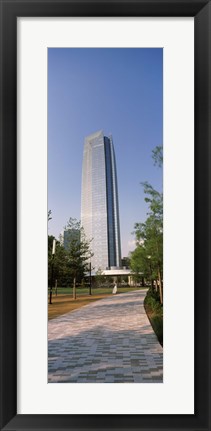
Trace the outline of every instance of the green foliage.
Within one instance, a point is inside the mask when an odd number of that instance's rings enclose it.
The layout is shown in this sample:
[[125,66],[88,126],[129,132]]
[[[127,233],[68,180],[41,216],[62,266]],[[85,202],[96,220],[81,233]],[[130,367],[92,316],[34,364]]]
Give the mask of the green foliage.
[[94,279],[95,283],[95,286],[98,287],[103,286],[107,284],[107,280],[105,275],[103,275],[103,272],[101,268],[98,268],[97,272],[96,270],[95,281]]
[[160,305],[160,301],[159,294],[155,290],[149,289],[145,298],[144,305],[148,316],[154,331],[161,345],[163,345],[163,307],[161,303]]
[[[151,280],[159,280],[160,292],[160,301],[162,304],[162,282],[163,274],[162,276],[163,260],[163,194],[154,189],[154,187],[146,181],[141,183],[144,189],[145,196],[145,200],[147,203],[149,208],[148,217],[144,223],[135,223],[134,230],[136,238],[137,246],[136,250],[132,253],[132,263],[131,267],[135,269],[138,268],[144,272],[145,277],[149,278],[149,273]],[[153,155],[154,163],[160,167],[162,166],[163,158],[163,152],[162,147],[156,147],[153,151]]]
[[163,317],[158,315],[152,318],[152,324],[153,330],[154,330],[161,345],[163,346]]
[[77,283],[82,281],[88,269],[89,260],[93,254],[91,253],[90,248],[90,241],[86,240],[83,228],[81,226],[80,222],[75,219],[70,218],[67,224],[67,228],[71,230],[72,228],[78,235],[73,235],[68,244],[67,250],[59,241],[56,241],[56,248],[54,257],[52,254],[53,236],[48,236],[48,285],[51,286],[51,278],[53,278],[53,285],[55,285],[55,280],[57,280],[58,285],[63,286],[68,286],[72,285],[74,278]]
[[163,235],[162,220],[158,221],[153,215],[150,215],[145,223],[136,223],[135,227],[135,231],[137,242],[137,247],[132,254],[131,259],[131,267],[134,271],[137,268],[144,273],[146,278],[159,279],[159,272],[162,279],[163,253]]
[[152,157],[154,161],[154,165],[160,167],[164,166],[163,165],[163,146],[156,146],[154,150],[152,152]]
[[150,278],[150,271],[149,262],[147,256],[145,247],[142,245],[137,245],[136,249],[131,253],[130,266],[135,276],[139,276],[140,279],[140,273],[143,273],[146,278]]
[[141,183],[144,189],[144,193],[148,196],[144,199],[149,205],[150,212],[148,214],[155,217],[158,221],[161,221],[163,216],[163,194],[157,191],[146,181]]
[[73,236],[68,243],[68,246],[66,251],[67,255],[66,260],[67,258],[67,265],[72,278],[76,278],[78,282],[84,278],[85,272],[88,272],[88,267],[89,261],[93,254],[90,250],[90,245],[91,241],[88,241],[85,236],[84,230],[80,222],[73,218],[70,218],[67,224],[66,228],[75,231],[73,232],[78,232],[78,235],[73,235]]
[[148,297],[146,300],[146,304],[150,307],[152,311],[157,311],[162,314],[162,311],[160,301],[155,299],[154,297]]

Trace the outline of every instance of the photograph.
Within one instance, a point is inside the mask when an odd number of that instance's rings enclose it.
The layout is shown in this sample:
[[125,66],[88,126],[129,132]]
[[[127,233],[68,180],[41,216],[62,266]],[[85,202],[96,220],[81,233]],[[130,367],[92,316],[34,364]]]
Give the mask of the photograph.
[[0,176],[1,217],[0,254],[1,280],[1,310],[0,365],[1,371],[0,430],[74,430],[125,431],[130,430],[211,431],[210,366],[211,362],[210,337],[211,326],[210,275],[211,159],[210,155],[211,113],[211,0],[153,0],[121,1],[29,0],[0,0],[1,31],[0,40],[0,99],[1,163]]
[[163,48],[48,48],[48,383],[163,383],[163,306],[164,302],[163,275]]

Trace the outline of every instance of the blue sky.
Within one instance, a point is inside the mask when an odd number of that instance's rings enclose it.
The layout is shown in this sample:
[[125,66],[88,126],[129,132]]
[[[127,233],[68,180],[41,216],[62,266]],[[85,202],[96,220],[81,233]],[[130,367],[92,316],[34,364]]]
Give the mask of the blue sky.
[[119,198],[121,242],[122,246],[122,256],[127,256],[134,248],[134,237],[132,233],[135,222],[143,222],[147,216],[147,205],[144,201],[143,189],[140,183],[147,180],[159,191],[162,187],[162,170],[154,166],[151,155],[154,147],[163,144],[163,49],[122,48],[51,48],[48,51],[48,207],[52,212],[52,219],[49,223],[48,233],[58,238],[60,233],[70,217],[80,219],[82,161],[84,140],[85,136],[102,129],[106,135],[112,134],[116,158]]

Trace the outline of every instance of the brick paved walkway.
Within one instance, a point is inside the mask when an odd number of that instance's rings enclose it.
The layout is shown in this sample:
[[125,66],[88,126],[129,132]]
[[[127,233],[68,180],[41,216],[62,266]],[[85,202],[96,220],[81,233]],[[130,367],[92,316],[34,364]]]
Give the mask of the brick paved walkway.
[[131,382],[140,383],[144,382],[151,383],[163,381],[163,351],[151,327],[144,309],[143,302],[146,292],[141,290],[116,295],[97,301],[89,305],[49,321],[48,326],[48,352],[49,356],[48,381],[52,382],[111,383],[122,383]]

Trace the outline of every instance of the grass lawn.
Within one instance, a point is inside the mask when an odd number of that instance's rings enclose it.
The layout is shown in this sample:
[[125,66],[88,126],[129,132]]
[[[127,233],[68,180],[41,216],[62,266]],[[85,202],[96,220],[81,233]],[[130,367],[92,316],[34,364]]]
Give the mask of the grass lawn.
[[[76,300],[73,299],[72,294],[72,288],[58,288],[58,292],[57,297],[53,291],[52,300],[52,304],[48,304],[48,318],[49,320],[84,306],[89,304],[94,301],[110,296],[112,293],[112,288],[111,287],[107,288],[92,288],[92,295],[87,294],[90,291],[86,288],[80,288],[76,289],[76,296],[77,294]],[[118,293],[122,293],[134,290],[141,289],[138,287],[118,287]]]

